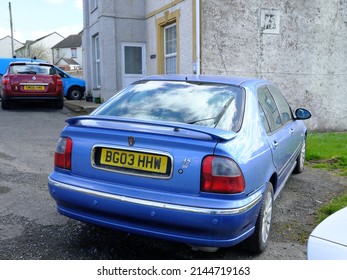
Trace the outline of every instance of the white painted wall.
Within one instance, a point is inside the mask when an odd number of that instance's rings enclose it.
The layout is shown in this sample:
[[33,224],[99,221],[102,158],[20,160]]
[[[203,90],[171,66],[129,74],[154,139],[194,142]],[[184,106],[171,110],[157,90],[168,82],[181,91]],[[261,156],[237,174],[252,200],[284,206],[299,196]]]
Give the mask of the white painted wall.
[[[12,57],[12,41],[10,36],[7,36],[0,39],[0,57]],[[16,40],[13,40],[14,50],[23,46],[24,44]]]
[[[148,18],[146,23],[147,29],[147,52],[148,56],[147,69],[147,74],[157,74],[157,59],[151,59],[150,55],[157,55],[157,51],[156,47],[157,43],[156,34],[156,19],[163,17],[165,12],[173,12],[180,9],[179,36],[179,51],[180,73],[185,74],[193,73],[193,42],[192,9],[192,0],[187,0],[171,6],[167,9]],[[173,1],[165,0],[160,1],[154,0],[146,0],[146,14],[151,14]]]

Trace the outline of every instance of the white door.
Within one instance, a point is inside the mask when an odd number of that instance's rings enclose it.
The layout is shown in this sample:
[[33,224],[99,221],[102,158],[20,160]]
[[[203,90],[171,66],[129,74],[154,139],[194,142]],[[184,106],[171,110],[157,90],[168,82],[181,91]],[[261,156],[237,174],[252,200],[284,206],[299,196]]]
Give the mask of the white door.
[[122,57],[123,67],[122,76],[123,88],[128,85],[142,78],[146,75],[146,64],[145,57],[146,59],[145,50],[145,44],[139,43],[122,43]]

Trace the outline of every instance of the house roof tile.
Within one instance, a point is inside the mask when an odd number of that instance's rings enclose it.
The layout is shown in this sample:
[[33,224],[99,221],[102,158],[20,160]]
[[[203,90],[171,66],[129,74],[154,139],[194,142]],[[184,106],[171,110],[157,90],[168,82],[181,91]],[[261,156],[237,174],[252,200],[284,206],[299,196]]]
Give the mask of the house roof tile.
[[66,48],[77,47],[81,47],[82,43],[82,39],[81,35],[71,35],[69,36],[58,43],[51,48]]

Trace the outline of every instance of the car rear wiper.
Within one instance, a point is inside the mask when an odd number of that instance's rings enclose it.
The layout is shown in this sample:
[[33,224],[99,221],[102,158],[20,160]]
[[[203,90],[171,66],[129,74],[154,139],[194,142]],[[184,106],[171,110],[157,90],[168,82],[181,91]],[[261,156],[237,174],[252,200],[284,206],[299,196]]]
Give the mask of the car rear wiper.
[[234,99],[235,98],[230,98],[223,107],[221,111],[219,113],[217,117],[215,118],[216,120],[214,124],[217,125],[230,105]]
[[17,72],[17,74],[38,74],[34,71],[24,71],[22,72]]
[[230,98],[223,107],[216,117],[212,117],[208,118],[195,120],[193,121],[187,122],[187,124],[194,124],[199,122],[211,120],[215,120],[214,122],[214,126],[215,124],[216,126],[221,119],[224,114],[234,99],[235,98]]
[[212,118],[208,118],[196,120],[188,122],[186,123],[188,124],[193,124],[204,121],[213,120],[217,118],[215,117],[210,117]]

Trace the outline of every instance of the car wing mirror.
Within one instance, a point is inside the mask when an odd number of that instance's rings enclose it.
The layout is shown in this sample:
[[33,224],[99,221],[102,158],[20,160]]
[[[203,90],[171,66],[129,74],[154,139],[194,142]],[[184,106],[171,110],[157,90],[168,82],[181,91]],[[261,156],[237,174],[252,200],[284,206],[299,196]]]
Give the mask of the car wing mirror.
[[312,115],[310,111],[306,109],[302,108],[298,108],[295,112],[295,119],[300,120],[304,120],[309,119]]

